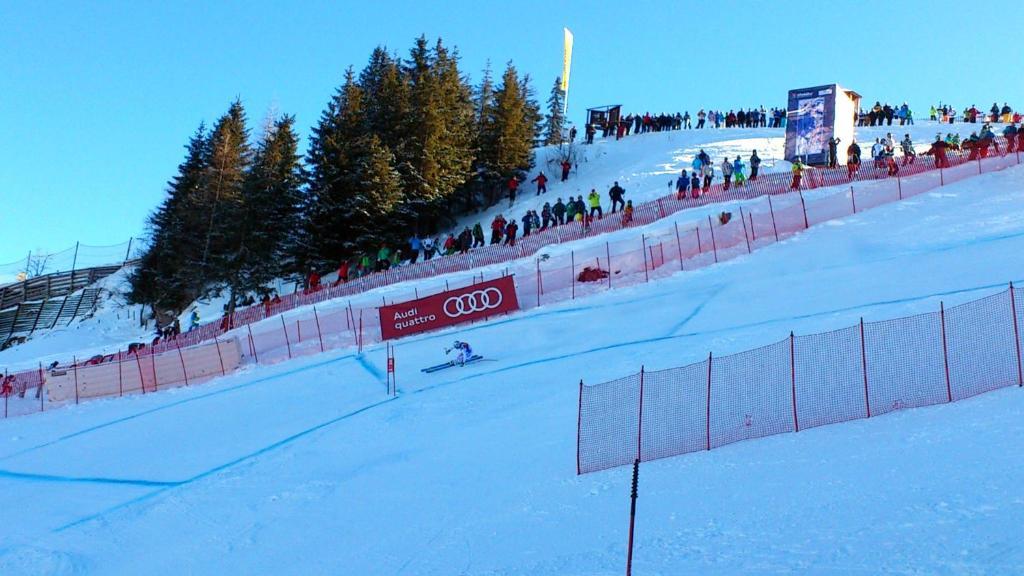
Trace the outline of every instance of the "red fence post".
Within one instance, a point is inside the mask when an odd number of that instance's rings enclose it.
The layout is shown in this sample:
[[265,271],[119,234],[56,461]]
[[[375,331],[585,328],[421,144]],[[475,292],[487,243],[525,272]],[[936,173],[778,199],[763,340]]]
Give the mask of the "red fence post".
[[1018,324],[1015,305],[1014,288],[1011,281],[1009,290],[1011,303],[1011,310],[1013,318],[1014,332],[1017,358],[1018,368],[1018,386],[1024,386],[1024,378],[1022,378],[1021,351]]
[[118,367],[119,389],[119,397],[123,395],[123,377],[122,370],[123,360],[121,356],[120,351],[118,351]]
[[226,375],[226,371],[220,347],[219,341],[215,334],[214,340],[217,353],[222,373],[222,377]]
[[[177,350],[179,357],[180,362],[183,370],[183,375],[186,387],[189,385],[187,371],[181,350],[180,345],[178,345]],[[155,363],[155,357],[154,360]]]
[[871,412],[869,396],[868,377],[866,357],[865,331],[863,317],[860,320],[860,331],[862,355],[862,366],[864,381],[864,392],[867,417],[871,418]]
[[577,437],[576,455],[577,471],[577,475],[581,475],[581,462],[580,449],[581,433],[582,411],[582,401],[583,381],[581,378],[579,385],[578,410]]
[[793,332],[791,332],[790,337],[791,367],[792,406],[795,432],[799,432],[799,427],[796,394],[795,359],[795,337]]
[[706,450],[711,450],[710,433],[710,410],[711,388],[712,366],[712,353],[709,351],[708,366],[706,405]]
[[674,223],[674,224],[677,241],[677,249],[680,262],[680,270],[682,271],[684,270],[683,263],[683,256],[681,248],[681,241],[679,232],[678,221]]
[[146,392],[145,388],[144,377],[141,365],[141,361],[139,352],[136,349],[135,356],[138,370],[140,379],[140,386],[142,390],[144,396]]
[[282,314],[280,317],[281,318],[282,328],[284,333],[284,337],[286,341],[287,350],[289,359],[291,359],[292,355],[290,345],[290,341],[287,332],[286,324]]
[[610,244],[606,240],[606,254],[608,269],[608,285],[610,289],[612,286],[612,275],[613,277],[612,266],[610,256]]
[[74,374],[75,394],[76,406],[79,402],[78,378],[77,363],[77,357],[73,355],[73,368]]
[[535,259],[536,265],[536,290],[537,296],[536,301],[538,308],[541,304],[541,296],[542,288],[540,266],[540,258]]
[[315,324],[317,329],[318,337],[320,345],[321,352],[325,352],[324,342],[323,344],[322,334],[320,326],[318,317],[318,313],[314,305],[313,307],[314,316],[315,320]]
[[40,400],[40,408],[41,412],[45,411],[44,402],[44,398],[46,392],[44,388],[45,379],[43,369],[41,362],[39,362],[39,387],[41,387],[37,390]]
[[776,242],[778,242],[779,238],[774,213],[773,206],[771,198],[771,194],[767,196],[770,209],[771,219],[772,217],[773,230]]
[[714,262],[716,263],[718,262],[717,249],[711,216],[708,215],[709,228],[711,232],[712,244],[713,244]]
[[574,254],[574,250],[570,252],[571,260],[571,299],[575,300],[575,288],[576,278],[575,271]]
[[247,326],[249,334],[249,340],[250,348],[254,361],[258,364],[258,356],[256,350],[254,339],[251,328],[251,324]]
[[642,234],[642,251],[644,258],[645,282],[649,282],[648,264],[646,244],[645,235]]
[[748,236],[746,222],[744,214],[742,204],[739,209],[740,211],[740,219],[743,226],[744,234],[745,239],[748,250],[748,254],[751,253],[750,241]]
[[801,202],[805,223],[805,229],[809,228],[809,222],[806,209],[806,204],[803,196],[802,195],[802,191],[798,191]]
[[947,390],[947,401],[952,403],[950,375],[947,344],[944,309],[944,305],[942,301],[940,301],[940,315],[941,329],[944,363],[945,375]]

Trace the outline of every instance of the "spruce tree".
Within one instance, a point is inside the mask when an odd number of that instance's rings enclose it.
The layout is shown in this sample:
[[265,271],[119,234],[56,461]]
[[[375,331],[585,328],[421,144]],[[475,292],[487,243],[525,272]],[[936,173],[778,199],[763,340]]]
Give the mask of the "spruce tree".
[[205,126],[202,122],[187,144],[186,158],[178,167],[178,172],[168,184],[167,196],[147,221],[148,233],[148,246],[130,278],[131,289],[128,296],[130,302],[150,305],[157,314],[177,315],[200,293],[201,281],[192,272],[192,264],[203,249],[201,229],[205,221],[196,209],[202,183],[209,161],[209,141]]
[[243,284],[238,276],[241,262],[243,260],[248,227],[245,222],[245,184],[252,157],[245,112],[240,100],[236,100],[216,123],[210,137],[209,147],[210,159],[202,178],[200,207],[203,214],[208,214],[209,220],[204,236],[204,248],[194,271],[207,288],[224,285],[239,289]]
[[303,210],[307,228],[297,260],[307,266],[336,265],[339,260],[355,255],[352,240],[352,215],[346,212],[351,196],[358,193],[355,177],[358,154],[357,145],[364,134],[365,116],[363,91],[356,81],[353,69],[346,70],[345,83],[335,93],[313,131],[307,156],[309,171],[307,180],[308,188]]
[[502,82],[495,94],[495,132],[496,144],[494,163],[494,168],[504,178],[531,168],[532,164],[532,147],[535,129],[531,112],[515,67],[509,62],[503,75]]
[[563,139],[562,133],[564,125],[564,117],[565,95],[561,88],[561,78],[557,76],[547,101],[548,110],[545,117],[544,128],[544,145],[556,145],[561,143]]

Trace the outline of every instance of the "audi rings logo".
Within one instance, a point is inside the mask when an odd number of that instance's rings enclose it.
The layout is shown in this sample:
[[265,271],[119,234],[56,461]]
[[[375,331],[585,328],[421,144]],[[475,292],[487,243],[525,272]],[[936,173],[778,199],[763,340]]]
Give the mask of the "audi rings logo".
[[443,305],[443,309],[446,315],[452,318],[496,308],[501,305],[503,298],[502,292],[493,286],[482,290],[476,290],[472,292],[448,298]]

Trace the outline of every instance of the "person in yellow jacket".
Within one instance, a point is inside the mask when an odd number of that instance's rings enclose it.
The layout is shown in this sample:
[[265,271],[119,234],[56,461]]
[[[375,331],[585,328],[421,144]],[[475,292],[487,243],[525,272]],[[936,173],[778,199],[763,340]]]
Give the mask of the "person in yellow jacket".
[[625,207],[622,212],[622,224],[625,226],[632,222],[633,216],[634,208],[632,204],[632,200],[628,200]]
[[588,196],[588,202],[590,209],[590,215],[592,218],[596,211],[599,219],[603,218],[603,214],[600,202],[601,202],[600,196],[595,189],[593,189]]
[[799,191],[802,177],[802,174],[805,169],[804,164],[797,158],[792,165],[793,181],[792,179],[791,189]]

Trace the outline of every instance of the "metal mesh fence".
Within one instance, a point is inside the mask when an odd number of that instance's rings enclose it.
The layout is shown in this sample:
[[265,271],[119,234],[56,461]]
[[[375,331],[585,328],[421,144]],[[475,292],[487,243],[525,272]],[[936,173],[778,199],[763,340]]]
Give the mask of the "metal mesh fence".
[[824,333],[789,338],[763,347],[678,368],[640,374],[592,386],[581,384],[579,400],[578,473],[587,473],[630,464],[637,458],[646,461],[717,447],[744,440],[884,414],[892,411],[954,401],[1006,386],[1022,384],[1019,328],[1023,301],[1012,286],[1009,290],[951,308],[902,318],[866,323]]

